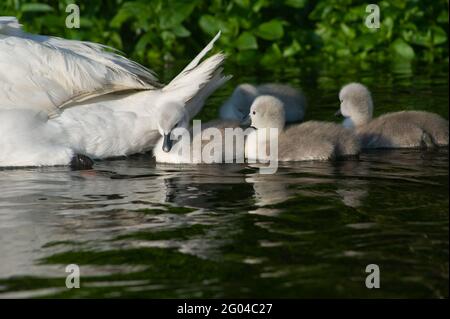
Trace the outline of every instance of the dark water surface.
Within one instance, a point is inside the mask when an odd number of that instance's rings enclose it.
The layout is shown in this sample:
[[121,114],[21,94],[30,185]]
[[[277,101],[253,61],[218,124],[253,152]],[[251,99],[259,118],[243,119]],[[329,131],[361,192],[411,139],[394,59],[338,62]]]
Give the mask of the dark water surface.
[[[309,162],[282,164],[276,175],[258,175],[258,169],[247,165],[175,166],[155,164],[149,154],[119,160],[98,162],[92,171],[73,171],[63,168],[0,170],[0,297],[312,297],[448,297],[449,245],[448,149],[433,150],[366,151],[358,160],[334,162]],[[238,82],[280,81],[303,87],[309,100],[308,119],[337,120],[332,116],[338,106],[337,92],[348,81],[363,81],[373,90],[376,114],[403,109],[422,109],[436,112],[448,118],[448,66],[414,70],[377,68],[357,69],[346,68],[335,72],[309,67],[272,72],[247,71],[251,76],[238,76],[211,98],[201,115],[202,119],[214,118],[219,106]],[[65,267],[72,263],[81,266],[81,288],[69,290],[65,286]],[[381,289],[367,289],[365,285],[367,264],[378,264],[381,272]]]

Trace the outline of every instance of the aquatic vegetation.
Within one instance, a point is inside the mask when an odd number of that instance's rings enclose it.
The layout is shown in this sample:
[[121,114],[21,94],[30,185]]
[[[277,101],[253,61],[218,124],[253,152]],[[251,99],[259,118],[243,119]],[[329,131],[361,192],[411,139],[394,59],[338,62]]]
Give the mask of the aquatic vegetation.
[[74,0],[54,1],[48,0],[5,0],[0,5],[0,15],[16,15],[30,31],[104,43],[121,50],[140,62],[154,66],[193,56],[219,29],[224,33],[218,46],[229,55],[229,60],[237,64],[270,66],[276,63],[290,63],[313,56],[322,61],[332,63],[356,60],[368,60],[404,62],[419,61],[448,61],[448,2],[443,0],[428,2],[410,0],[390,1],[384,0],[377,3],[380,10],[380,29],[370,29],[363,23],[370,13],[366,12],[367,1],[353,0],[286,0],[282,1],[256,0],[171,1],[151,0],[76,1],[80,8],[81,29],[69,29],[65,27],[66,6]]

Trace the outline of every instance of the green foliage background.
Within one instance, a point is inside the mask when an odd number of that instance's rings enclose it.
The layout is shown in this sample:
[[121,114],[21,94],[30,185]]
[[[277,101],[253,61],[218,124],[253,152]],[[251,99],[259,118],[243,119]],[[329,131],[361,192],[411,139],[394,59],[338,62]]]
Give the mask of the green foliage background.
[[[229,60],[239,65],[256,65],[270,66],[285,63],[295,63],[299,60],[314,58],[326,63],[361,61],[399,61],[403,62],[424,61],[429,63],[437,61],[448,61],[448,0],[426,1],[412,0],[378,1],[381,14],[381,29],[368,29],[364,23],[367,15],[366,6],[371,2],[352,0],[215,0],[211,1],[157,0],[112,0],[108,1],[94,0],[75,1],[71,0],[1,0],[0,5],[0,15],[10,15],[18,17],[28,31],[102,43],[115,47],[140,62],[149,65],[161,65],[179,59],[188,59],[195,55],[219,29],[223,32],[218,47],[229,55]],[[66,6],[71,3],[79,4],[81,14],[81,29],[69,29],[65,28]]]

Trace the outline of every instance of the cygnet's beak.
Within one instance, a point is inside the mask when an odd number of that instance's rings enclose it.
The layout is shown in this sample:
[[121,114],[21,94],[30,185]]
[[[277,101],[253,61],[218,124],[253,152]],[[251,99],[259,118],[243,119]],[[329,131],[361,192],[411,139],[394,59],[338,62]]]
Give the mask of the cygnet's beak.
[[342,114],[340,108],[337,112],[336,111],[334,115],[337,117],[342,117]]
[[163,151],[167,153],[170,152],[170,151],[172,147],[172,140],[170,138],[170,133],[168,134],[164,134],[163,144],[162,147]]
[[251,124],[251,121],[250,116],[248,113],[246,116],[245,115],[241,121],[241,125],[243,125],[247,126]]

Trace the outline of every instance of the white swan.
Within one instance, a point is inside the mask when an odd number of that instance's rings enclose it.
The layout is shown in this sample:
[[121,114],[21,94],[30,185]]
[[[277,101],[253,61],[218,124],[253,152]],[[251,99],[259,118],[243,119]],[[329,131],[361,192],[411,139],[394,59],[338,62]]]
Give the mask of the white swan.
[[342,157],[355,156],[359,154],[360,150],[359,142],[356,136],[349,130],[337,124],[330,122],[309,121],[299,124],[295,124],[285,127],[285,118],[283,104],[280,100],[272,96],[257,96],[250,109],[251,126],[256,129],[247,137],[245,153],[248,160],[267,160],[271,157],[259,156],[258,149],[268,147],[268,140],[274,136],[262,136],[265,134],[258,134],[258,129],[263,129],[278,128],[278,161],[330,160]]
[[297,122],[303,120],[305,114],[306,104],[306,100],[302,92],[288,85],[283,84],[271,83],[264,84],[257,86],[245,83],[238,86],[233,92],[231,96],[222,106],[220,110],[220,118],[225,119],[241,121],[245,119],[255,98],[261,95],[271,95],[276,97],[282,101],[285,112],[286,123]]
[[372,120],[373,106],[373,101],[369,90],[363,85],[359,83],[351,83],[346,85],[340,90],[339,97],[341,103],[340,109],[335,115],[341,115],[345,117],[343,124],[346,127],[353,128],[361,140],[363,148],[409,148],[443,146],[448,146],[449,140],[449,121],[436,114],[423,111],[403,111],[384,114]]
[[110,51],[104,45],[25,33],[15,17],[0,17],[0,150],[0,166],[22,166],[67,165],[80,154],[96,159],[133,154],[150,150],[159,139],[163,110],[182,108],[190,119],[200,111],[207,97],[230,78],[222,75],[223,54],[215,54],[201,63],[201,59],[211,50],[220,33],[215,37],[183,71],[166,86],[161,85],[151,71],[140,65]]

